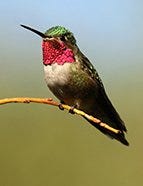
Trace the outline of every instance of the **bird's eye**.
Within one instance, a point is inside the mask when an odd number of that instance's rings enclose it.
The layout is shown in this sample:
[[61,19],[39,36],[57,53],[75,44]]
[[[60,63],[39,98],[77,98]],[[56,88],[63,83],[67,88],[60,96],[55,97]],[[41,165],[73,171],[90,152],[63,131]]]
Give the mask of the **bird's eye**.
[[65,36],[61,36],[60,39],[62,41],[66,41],[66,37]]

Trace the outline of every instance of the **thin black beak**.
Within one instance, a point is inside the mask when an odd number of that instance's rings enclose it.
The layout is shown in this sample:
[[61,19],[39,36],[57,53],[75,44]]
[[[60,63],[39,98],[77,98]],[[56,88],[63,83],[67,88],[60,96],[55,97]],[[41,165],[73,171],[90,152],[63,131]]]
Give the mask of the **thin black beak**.
[[20,24],[22,25],[19,26],[23,26],[22,27],[31,31],[35,33],[43,38],[47,38],[47,36],[43,33],[28,26]]

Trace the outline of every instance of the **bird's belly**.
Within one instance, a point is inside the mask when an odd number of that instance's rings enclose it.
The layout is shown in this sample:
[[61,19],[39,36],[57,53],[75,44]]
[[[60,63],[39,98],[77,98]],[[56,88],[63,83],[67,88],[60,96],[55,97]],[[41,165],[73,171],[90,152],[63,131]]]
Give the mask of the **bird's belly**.
[[[85,109],[82,107],[87,107],[87,105],[89,106],[93,104],[92,99],[94,99],[93,96],[93,88],[90,84],[89,82],[88,82],[83,78],[81,76],[79,72],[79,71],[73,75],[71,72],[71,64],[67,63],[66,63],[63,65],[59,65],[55,63],[55,64],[44,66],[45,78],[47,85],[49,88],[58,99],[65,102],[66,104],[71,105],[78,105],[76,106],[80,109]],[[80,78],[80,83],[75,79]],[[74,78],[75,75],[80,77],[78,77]]]
[[70,75],[70,63],[66,63],[62,65],[57,65],[59,64],[55,63],[51,65],[44,66],[45,78],[45,82],[46,80],[47,85],[49,88],[58,99],[62,100],[69,96],[68,93],[67,89],[68,87]]

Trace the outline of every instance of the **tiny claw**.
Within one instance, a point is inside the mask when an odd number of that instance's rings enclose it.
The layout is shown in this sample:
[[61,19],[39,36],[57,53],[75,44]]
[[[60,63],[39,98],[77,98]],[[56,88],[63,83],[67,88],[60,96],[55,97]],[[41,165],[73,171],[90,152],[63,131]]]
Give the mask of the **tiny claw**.
[[61,102],[58,106],[60,110],[64,110],[62,103]]
[[73,107],[72,105],[69,111],[70,114],[75,114],[74,109],[77,108],[77,105],[74,105]]

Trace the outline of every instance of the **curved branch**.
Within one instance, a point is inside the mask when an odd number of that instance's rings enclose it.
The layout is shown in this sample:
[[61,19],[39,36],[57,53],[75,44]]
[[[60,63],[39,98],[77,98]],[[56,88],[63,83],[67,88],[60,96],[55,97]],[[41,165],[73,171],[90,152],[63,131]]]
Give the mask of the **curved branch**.
[[15,98],[10,98],[0,99],[0,105],[10,103],[32,103],[30,102],[37,103],[46,104],[55,106],[60,107],[69,111],[72,109],[73,113],[77,114],[78,115],[82,116],[88,120],[93,122],[102,127],[107,129],[108,130],[117,134],[121,132],[120,131],[111,127],[105,123],[104,123],[100,120],[90,115],[89,115],[82,111],[75,108],[72,108],[71,106],[55,102],[52,98],[37,98],[21,97],[17,97]]

